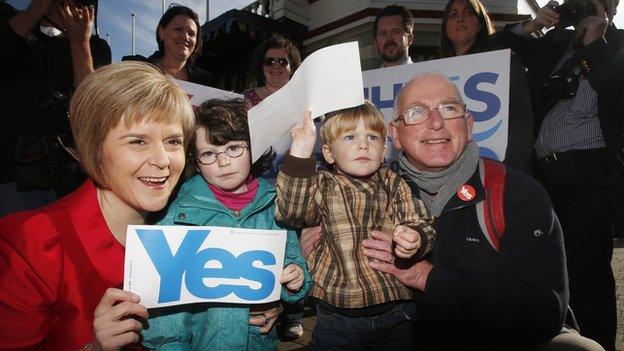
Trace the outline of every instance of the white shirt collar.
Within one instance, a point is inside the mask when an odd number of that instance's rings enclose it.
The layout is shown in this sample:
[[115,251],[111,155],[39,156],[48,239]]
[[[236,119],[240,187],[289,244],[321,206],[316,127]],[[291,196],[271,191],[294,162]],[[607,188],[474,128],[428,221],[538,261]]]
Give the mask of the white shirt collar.
[[[400,65],[409,64],[414,63],[409,55],[405,55],[408,56],[403,60],[400,63]],[[385,68],[385,62],[383,62],[380,68]]]
[[40,25],[40,27],[39,28],[42,33],[49,37],[54,37],[58,36],[62,34],[62,31],[52,26],[46,26]]

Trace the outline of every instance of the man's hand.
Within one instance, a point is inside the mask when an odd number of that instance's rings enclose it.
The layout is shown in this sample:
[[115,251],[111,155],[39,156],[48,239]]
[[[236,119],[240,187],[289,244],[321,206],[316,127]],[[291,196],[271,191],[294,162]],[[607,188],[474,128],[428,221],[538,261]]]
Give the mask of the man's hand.
[[523,22],[523,30],[525,34],[530,34],[542,29],[545,27],[548,28],[555,26],[559,21],[559,14],[552,9],[560,4],[556,1],[549,1],[546,5],[539,9],[537,14],[535,18],[529,21]]
[[316,141],[316,128],[312,119],[310,111],[307,111],[304,116],[303,125],[300,127],[295,126],[290,132],[293,139],[290,150],[290,155],[301,158],[308,158],[312,155]]
[[320,240],[321,236],[321,226],[317,226],[315,227],[311,227],[302,229],[300,239],[300,244],[302,252],[303,258],[307,259]]
[[609,23],[609,19],[605,7],[601,1],[597,0],[590,0],[596,8],[596,16],[590,16],[582,20],[576,27],[576,35],[582,39],[584,45],[587,45],[596,40],[604,36]]
[[303,270],[299,265],[295,264],[290,264],[284,268],[280,277],[280,284],[286,284],[286,287],[289,292],[294,293],[298,292],[301,288],[303,284],[304,278],[304,274]]
[[93,350],[119,350],[123,347],[140,341],[140,333],[143,328],[143,324],[139,319],[147,320],[148,316],[147,308],[139,303],[140,297],[133,293],[113,288],[109,288],[104,294],[95,310],[94,315],[93,327],[94,333],[94,340],[88,349]]
[[421,238],[420,233],[413,229],[402,225],[398,225],[395,229],[393,236],[393,241],[396,245],[394,252],[398,257],[406,259],[411,257],[417,252],[421,245]]
[[250,312],[249,325],[260,326],[260,332],[263,334],[267,334],[271,330],[279,315],[283,310],[283,306],[278,302],[268,304],[260,305],[256,305],[250,308]]
[[396,265],[395,258],[392,252],[393,235],[379,231],[373,231],[372,234],[373,239],[367,239],[363,241],[364,251],[362,253],[372,259],[369,264],[374,269],[394,275],[399,281],[405,285],[419,290],[425,292],[426,283],[429,273],[433,267],[429,262],[425,261],[418,262],[410,266],[406,267]]

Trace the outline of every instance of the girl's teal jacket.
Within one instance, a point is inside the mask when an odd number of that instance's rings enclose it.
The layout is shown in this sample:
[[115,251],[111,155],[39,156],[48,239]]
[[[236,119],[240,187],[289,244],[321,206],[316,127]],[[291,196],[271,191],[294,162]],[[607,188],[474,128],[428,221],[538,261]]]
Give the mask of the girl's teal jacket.
[[[143,345],[149,349],[169,350],[275,350],[277,346],[277,336],[274,328],[267,334],[261,335],[258,327],[249,325],[249,309],[247,305],[207,304],[203,303],[155,309],[149,311],[150,317],[148,321],[149,327],[143,331]],[[257,193],[252,202],[239,212],[226,209],[214,196],[204,179],[198,174],[186,181],[182,186],[177,197],[170,205],[164,218],[157,223],[161,225],[199,225],[263,229],[284,229],[274,220],[274,209],[275,189],[260,177]],[[288,229],[284,262],[284,267],[292,263],[296,264],[303,268],[305,278],[301,290],[295,294],[289,294],[283,286],[281,296],[283,301],[294,302],[304,298],[311,284],[311,277],[301,253],[296,233]]]

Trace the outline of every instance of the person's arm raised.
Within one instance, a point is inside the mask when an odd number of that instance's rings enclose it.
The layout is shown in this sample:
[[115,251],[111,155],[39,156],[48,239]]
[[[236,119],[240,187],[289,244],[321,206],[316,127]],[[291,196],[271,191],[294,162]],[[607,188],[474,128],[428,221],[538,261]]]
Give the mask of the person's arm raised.
[[596,15],[587,17],[580,22],[575,29],[576,29],[576,35],[580,38],[582,38],[583,45],[586,46],[598,39],[603,38],[606,32],[609,21],[605,7],[603,3],[597,0],[590,0],[596,8]]
[[546,5],[540,8],[535,18],[524,22],[522,22],[522,29],[525,35],[533,33],[544,28],[549,28],[557,24],[559,20],[559,15],[553,8],[559,5],[557,1],[549,1]]
[[284,156],[277,178],[276,187],[276,203],[275,217],[277,221],[297,228],[317,225],[320,221],[320,211],[314,199],[318,186],[318,179],[316,169],[316,159],[312,156],[316,139],[316,129],[309,111],[304,116],[303,125],[292,128],[291,135],[293,140],[289,153]]
[[93,59],[91,54],[90,41],[94,19],[94,8],[90,6],[85,7],[81,6],[77,6],[73,3],[65,1],[61,2],[60,23],[69,41],[72,59],[74,86],[78,87],[81,82],[86,78],[86,76],[94,71]]
[[292,156],[300,158],[308,158],[312,156],[316,140],[316,128],[312,119],[310,111],[307,111],[304,116],[303,122],[302,126],[293,128],[290,132],[293,140],[291,145],[290,154]]

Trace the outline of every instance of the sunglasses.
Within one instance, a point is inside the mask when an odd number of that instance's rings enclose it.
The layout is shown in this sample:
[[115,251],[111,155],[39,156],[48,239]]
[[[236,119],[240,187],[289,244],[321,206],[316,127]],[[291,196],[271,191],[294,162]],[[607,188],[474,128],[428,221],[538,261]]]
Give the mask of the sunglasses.
[[283,67],[287,66],[289,64],[289,60],[287,58],[283,58],[265,57],[263,60],[263,65],[267,67],[273,66],[276,63]]

